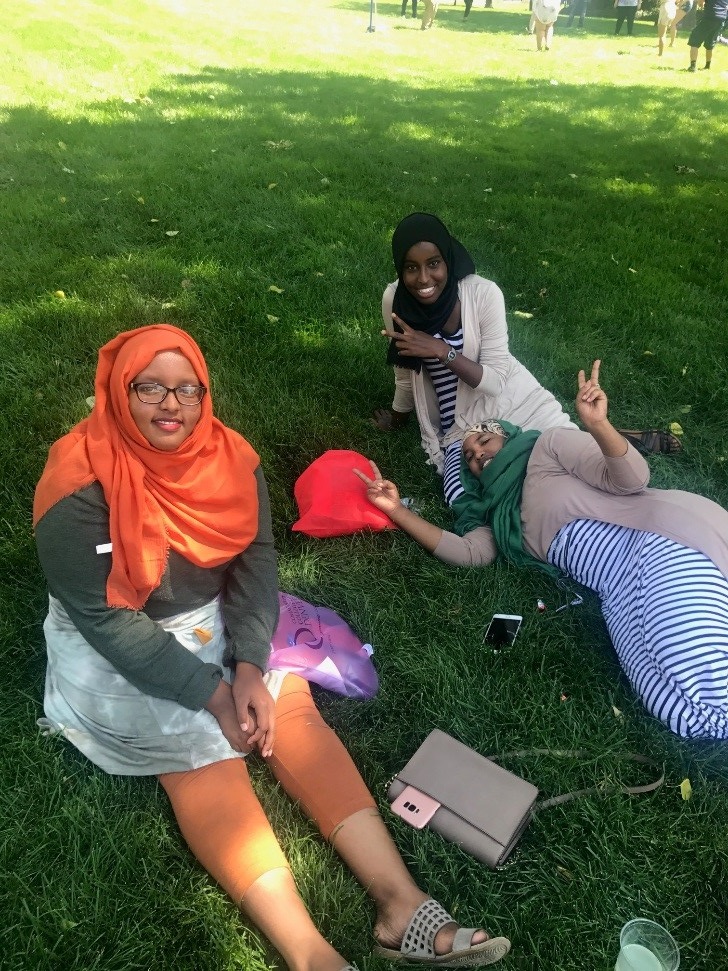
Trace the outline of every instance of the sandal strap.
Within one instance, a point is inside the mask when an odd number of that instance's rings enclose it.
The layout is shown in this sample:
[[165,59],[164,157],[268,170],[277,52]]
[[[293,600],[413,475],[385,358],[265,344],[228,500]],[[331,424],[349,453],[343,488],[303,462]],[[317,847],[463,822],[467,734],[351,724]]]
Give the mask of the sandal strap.
[[472,939],[477,929],[475,928],[465,928],[461,927],[456,932],[451,949],[451,951],[456,952],[463,950],[466,950],[472,946]]
[[400,949],[402,956],[417,958],[433,958],[437,956],[434,947],[435,936],[447,924],[453,922],[451,915],[434,899],[430,898],[424,901],[417,909],[413,915],[403,937]]

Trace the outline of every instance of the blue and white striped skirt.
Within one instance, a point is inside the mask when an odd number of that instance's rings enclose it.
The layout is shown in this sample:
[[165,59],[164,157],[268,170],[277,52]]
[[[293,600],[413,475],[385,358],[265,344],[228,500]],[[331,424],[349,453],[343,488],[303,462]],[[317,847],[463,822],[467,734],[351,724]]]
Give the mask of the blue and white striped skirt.
[[626,675],[650,713],[680,736],[728,739],[728,581],[707,556],[652,533],[590,520],[577,520],[563,527],[553,540],[547,556],[550,562],[598,594],[610,637]]

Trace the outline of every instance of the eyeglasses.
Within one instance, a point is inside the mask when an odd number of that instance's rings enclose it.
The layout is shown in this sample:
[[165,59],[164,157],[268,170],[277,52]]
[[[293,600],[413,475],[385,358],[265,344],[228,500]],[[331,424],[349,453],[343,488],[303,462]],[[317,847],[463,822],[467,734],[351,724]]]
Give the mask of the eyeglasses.
[[194,406],[200,404],[207,390],[206,386],[196,385],[186,385],[170,388],[157,383],[143,383],[131,382],[128,387],[134,390],[138,398],[142,403],[157,404],[164,402],[169,393],[173,393],[178,403],[182,406]]

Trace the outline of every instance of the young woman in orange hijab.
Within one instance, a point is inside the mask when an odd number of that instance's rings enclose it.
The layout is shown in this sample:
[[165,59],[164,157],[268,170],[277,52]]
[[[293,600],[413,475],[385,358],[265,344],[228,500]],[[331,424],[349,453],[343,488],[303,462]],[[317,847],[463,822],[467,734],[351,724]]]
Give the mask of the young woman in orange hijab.
[[251,786],[244,758],[253,748],[268,760],[275,777],[318,825],[377,904],[376,953],[395,960],[475,967],[493,963],[509,951],[509,942],[479,930],[458,928],[447,912],[415,885],[387,832],[373,800],[343,745],[320,717],[303,678],[265,671],[278,612],[276,563],[266,485],[256,453],[240,435],[213,417],[206,363],[195,341],[175,326],[159,324],[120,334],[100,350],[93,413],[53,446],[35,495],[34,516],[38,552],[49,587],[49,612],[44,626],[48,655],[43,724],[60,733],[108,773],[158,776],[169,797],[184,837],[201,863],[279,950],[291,971],[340,971],[351,966],[318,934],[299,896],[286,861]]

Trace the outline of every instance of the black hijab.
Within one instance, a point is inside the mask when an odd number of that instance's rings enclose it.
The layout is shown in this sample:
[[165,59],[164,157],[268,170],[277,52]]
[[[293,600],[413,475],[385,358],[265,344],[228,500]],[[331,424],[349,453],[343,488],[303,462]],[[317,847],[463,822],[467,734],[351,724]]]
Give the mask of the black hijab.
[[[392,239],[392,252],[399,283],[394,296],[393,311],[412,328],[432,335],[440,331],[447,322],[458,300],[458,281],[468,275],[475,273],[475,264],[463,245],[451,235],[445,226],[436,216],[425,213],[413,213],[402,220],[395,229]],[[402,276],[406,253],[419,242],[430,242],[437,246],[447,266],[448,274],[446,285],[435,303],[430,305],[422,304],[406,289]],[[422,363],[421,358],[401,357],[394,341],[390,341],[387,354],[388,364],[420,371]]]

